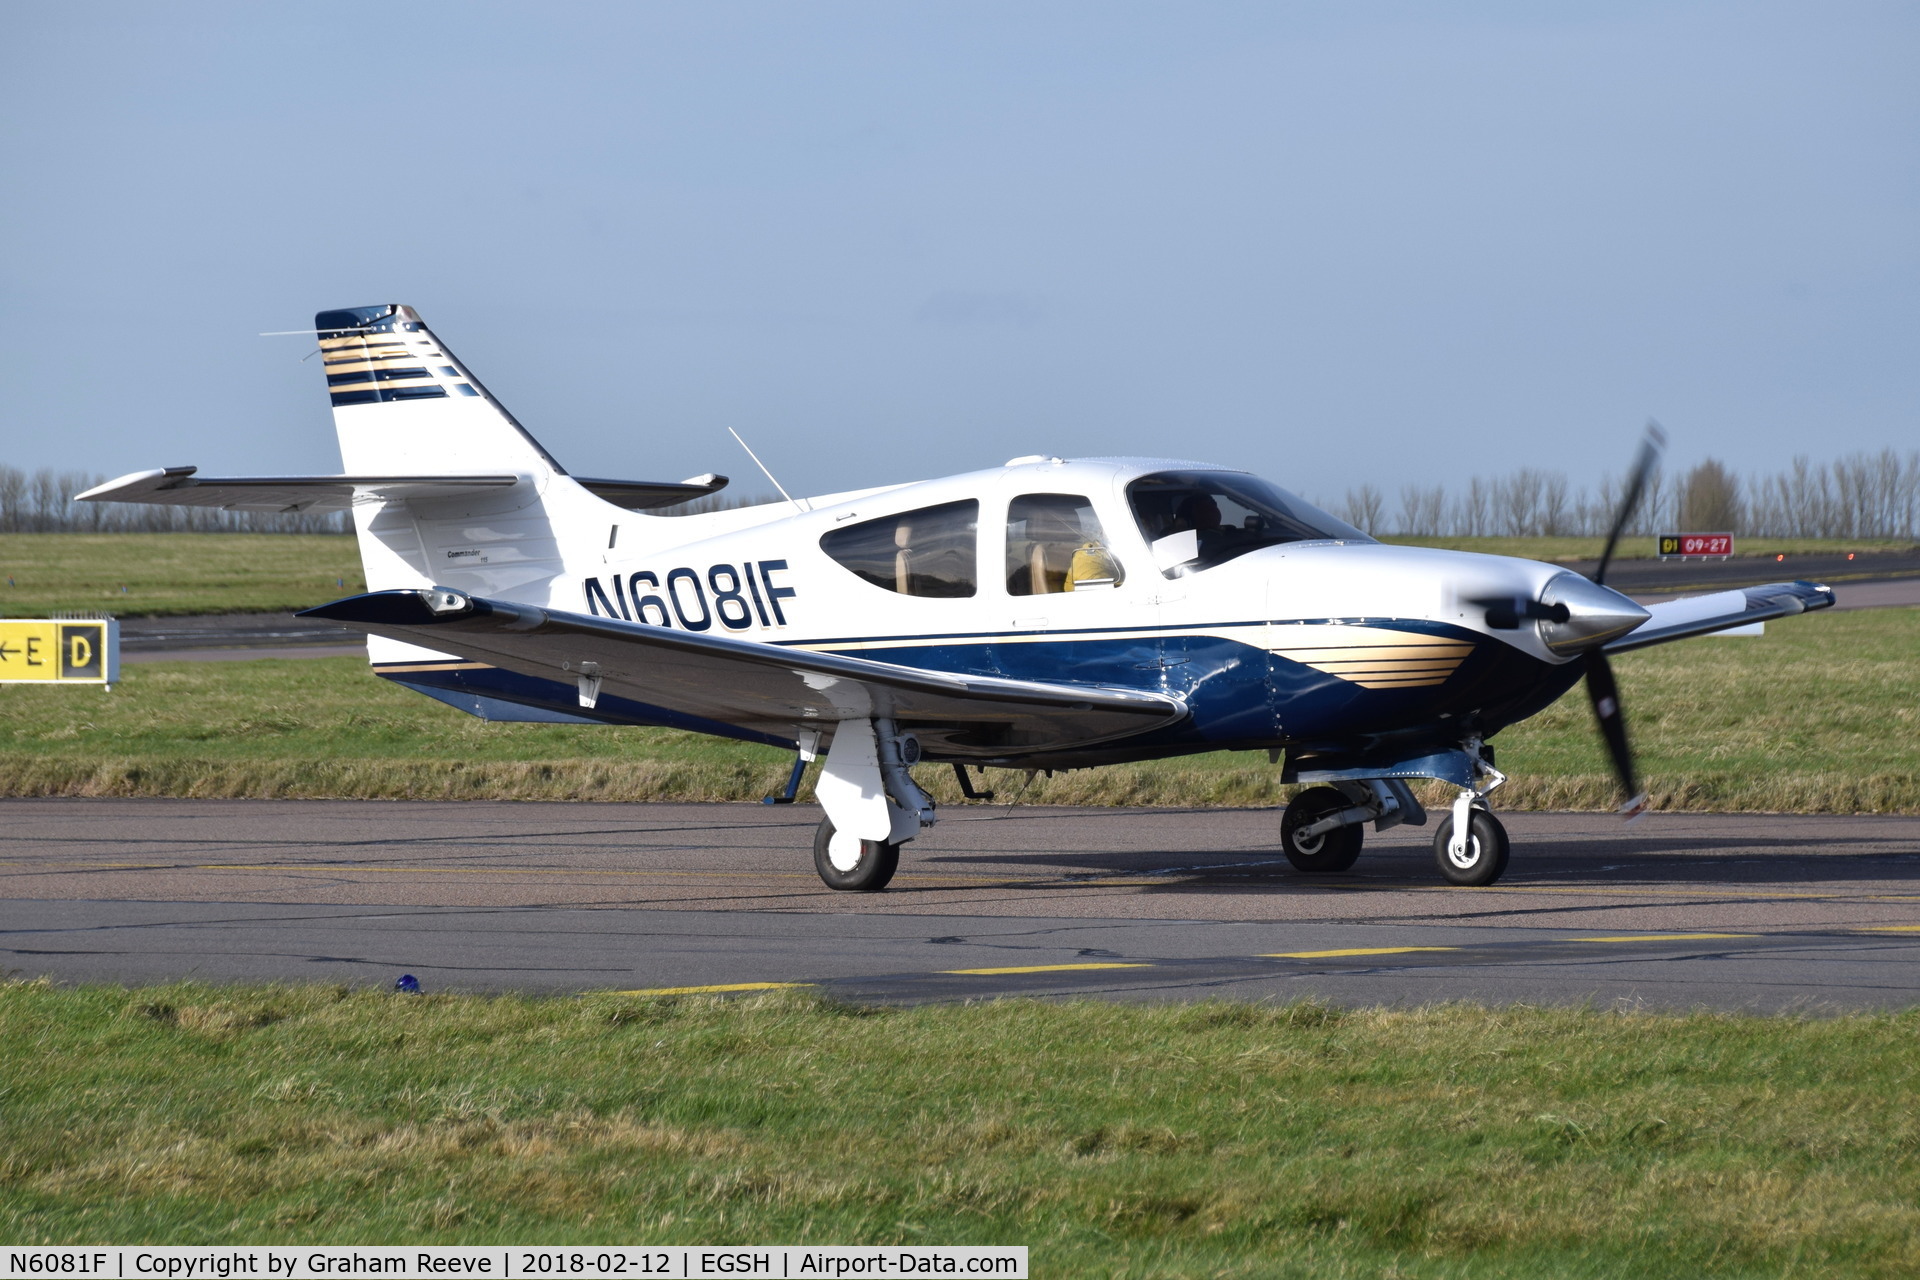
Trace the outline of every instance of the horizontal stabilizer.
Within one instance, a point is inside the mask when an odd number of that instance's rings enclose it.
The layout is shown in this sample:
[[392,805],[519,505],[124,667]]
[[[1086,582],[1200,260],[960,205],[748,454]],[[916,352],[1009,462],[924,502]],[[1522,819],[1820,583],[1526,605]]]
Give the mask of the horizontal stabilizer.
[[1827,586],[1804,581],[1763,585],[1646,605],[1650,618],[1627,635],[1605,646],[1606,653],[1625,652],[1685,638],[1714,633],[1833,606],[1835,593]]
[[575,482],[604,501],[632,510],[647,510],[665,507],[711,495],[725,488],[730,480],[726,476],[709,473],[677,483],[634,481],[598,478],[574,477]]
[[194,466],[131,473],[75,496],[78,501],[139,503],[274,512],[323,512],[349,509],[356,494],[363,493],[387,498],[450,497],[479,490],[507,488],[522,481],[518,475],[290,476],[266,477],[199,477]]
[[592,683],[593,692],[790,740],[804,725],[888,716],[918,732],[929,753],[943,758],[983,759],[1084,746],[1157,729],[1185,717],[1187,707],[1177,698],[1129,690],[1086,688],[930,671],[855,658],[491,600],[439,588],[375,592],[333,602],[301,613],[558,684]]
[[[350,509],[356,494],[392,500],[453,497],[481,490],[508,488],[527,479],[515,474],[444,475],[350,475],[247,477],[201,477],[194,466],[131,473],[75,496],[76,500],[204,507],[243,511],[323,513]],[[728,482],[725,476],[708,475],[677,483],[580,478],[577,483],[604,500],[628,509],[641,510],[673,505],[720,491]]]

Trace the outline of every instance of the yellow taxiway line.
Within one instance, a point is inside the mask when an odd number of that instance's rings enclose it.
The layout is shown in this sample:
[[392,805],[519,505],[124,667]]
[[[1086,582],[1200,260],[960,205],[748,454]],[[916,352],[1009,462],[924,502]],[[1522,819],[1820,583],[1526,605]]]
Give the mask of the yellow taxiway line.
[[1570,938],[1559,940],[1565,942],[1621,943],[1753,938],[1764,935],[1748,933],[1682,933],[1674,934],[1632,935]]
[[759,982],[613,991],[608,994],[639,996],[655,996],[730,993],[789,989],[810,987],[817,984],[808,982]]
[[936,972],[946,975],[999,975],[1087,970],[1125,969],[1155,966],[1145,962],[1109,962],[1105,963],[1083,963],[966,969]]
[[[1062,964],[993,967],[938,971],[913,976],[992,976],[1165,967],[1168,962],[1079,962]],[[784,982],[761,982],[611,991],[607,994],[638,996],[658,996],[741,993],[816,987],[829,980]],[[1250,957],[1313,960],[1474,950],[1468,946],[1404,946],[1334,949],[1284,953],[1265,953]],[[1793,935],[1742,933],[1684,933],[1543,939],[1531,945],[1563,945],[1575,943],[1633,943],[1708,940],[1732,940]],[[1857,935],[1871,933],[1920,933],[1920,926],[1851,926],[1838,931]]]
[[1400,954],[1416,952],[1443,952],[1460,950],[1462,948],[1447,946],[1406,946],[1402,947],[1362,948],[1310,951],[1291,953],[1268,953],[1258,958],[1285,958],[1308,959]]

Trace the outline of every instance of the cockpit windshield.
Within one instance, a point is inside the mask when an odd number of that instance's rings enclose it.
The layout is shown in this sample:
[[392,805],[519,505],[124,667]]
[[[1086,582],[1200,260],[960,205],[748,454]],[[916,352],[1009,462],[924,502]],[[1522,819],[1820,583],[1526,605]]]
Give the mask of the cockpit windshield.
[[1132,481],[1127,490],[1133,513],[1160,569],[1171,577],[1200,572],[1257,549],[1291,542],[1336,540],[1371,543],[1372,537],[1262,479],[1246,473],[1212,471],[1160,472]]

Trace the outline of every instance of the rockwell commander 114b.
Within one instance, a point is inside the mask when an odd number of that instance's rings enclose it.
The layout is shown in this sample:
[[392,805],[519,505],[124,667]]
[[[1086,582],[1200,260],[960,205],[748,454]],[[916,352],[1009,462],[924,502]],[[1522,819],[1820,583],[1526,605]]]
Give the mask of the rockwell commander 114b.
[[1643,805],[1607,655],[1832,605],[1829,588],[1797,581],[1642,607],[1602,583],[1656,457],[1649,435],[1593,578],[1530,560],[1386,545],[1244,470],[1174,459],[1025,457],[969,474],[697,515],[648,514],[721,489],[720,475],[670,483],[571,476],[406,306],[321,311],[315,321],[344,474],[212,479],[187,466],[134,473],[88,491],[81,499],[275,511],[351,511],[370,591],[306,612],[365,632],[375,673],[482,718],[677,727],[797,751],[789,798],[808,760],[820,759],[815,867],[834,889],[884,889],[905,844],[936,820],[913,767],[950,764],[970,795],[969,766],[1064,770],[1218,750],[1266,750],[1301,791],[1284,810],[1284,854],[1302,872],[1343,872],[1359,855],[1364,829],[1428,822],[1409,781],[1435,778],[1457,791],[1432,839],[1439,874],[1456,885],[1489,885],[1505,870],[1509,843],[1485,796],[1502,781],[1488,739],[1548,706],[1583,678],[1630,811]]

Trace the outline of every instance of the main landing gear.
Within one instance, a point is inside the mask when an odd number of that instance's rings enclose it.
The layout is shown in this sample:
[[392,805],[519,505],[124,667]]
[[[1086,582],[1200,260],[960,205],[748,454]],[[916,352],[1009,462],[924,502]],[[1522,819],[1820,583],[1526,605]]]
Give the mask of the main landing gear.
[[877,892],[884,889],[897,871],[901,844],[872,840],[844,841],[836,848],[834,838],[836,830],[831,817],[822,817],[814,841],[814,860],[817,872],[828,887],[836,890]]
[[[898,870],[901,846],[936,821],[934,801],[912,779],[908,768],[922,759],[917,738],[901,732],[890,718],[877,716],[871,720],[838,721],[814,790],[825,812],[814,839],[815,868],[825,886],[838,891],[875,892],[885,889]],[[817,727],[798,732],[799,756],[789,783],[788,797],[795,793],[806,761],[817,758],[821,732]]]
[[1357,859],[1363,843],[1364,831],[1359,822],[1327,826],[1327,820],[1336,818],[1352,805],[1349,799],[1332,786],[1308,788],[1295,797],[1285,810],[1281,825],[1283,852],[1295,869],[1310,873],[1333,873],[1349,870]]

